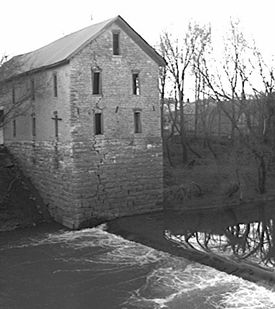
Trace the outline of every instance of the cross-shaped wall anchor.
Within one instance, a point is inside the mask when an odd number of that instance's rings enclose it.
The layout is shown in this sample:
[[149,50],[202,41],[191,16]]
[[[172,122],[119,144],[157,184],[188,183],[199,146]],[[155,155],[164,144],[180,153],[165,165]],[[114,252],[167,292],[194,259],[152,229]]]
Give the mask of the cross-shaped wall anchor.
[[59,112],[55,111],[52,113],[54,114],[54,118],[50,118],[54,120],[55,126],[55,137],[58,138],[58,121],[60,121],[63,119],[59,118],[58,117],[58,113]]

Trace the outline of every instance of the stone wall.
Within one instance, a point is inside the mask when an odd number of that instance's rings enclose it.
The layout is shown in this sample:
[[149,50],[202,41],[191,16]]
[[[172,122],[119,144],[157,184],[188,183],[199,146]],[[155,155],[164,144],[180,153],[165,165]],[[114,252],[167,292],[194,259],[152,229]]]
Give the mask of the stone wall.
[[91,221],[100,219],[104,220],[116,217],[154,211],[162,209],[162,145],[160,139],[148,140],[136,139],[134,145],[132,141],[115,139],[107,140],[103,137],[96,137],[94,143],[78,142],[73,144],[41,142],[43,143],[25,142],[10,143],[8,147],[18,160],[19,164],[23,167],[24,173],[29,176],[39,191],[50,212],[58,222],[71,228],[77,228],[81,226],[88,226]]
[[[50,211],[57,221],[71,228],[87,227],[94,220],[104,220],[116,217],[149,212],[162,209],[163,170],[162,163],[162,146],[160,122],[160,112],[158,86],[158,65],[114,23],[95,40],[75,55],[68,65],[47,71],[50,78],[54,71],[60,79],[59,98],[52,98],[52,82],[49,83],[50,90],[46,90],[36,101],[32,108],[40,118],[45,130],[41,129],[35,138],[29,133],[31,128],[15,138],[11,136],[11,127],[7,131],[6,144],[40,192]],[[96,67],[102,71],[102,95],[92,95],[91,70]],[[121,55],[115,57],[112,52],[112,30],[120,30],[120,39]],[[103,114],[103,134],[95,135],[94,126],[94,115],[99,112]],[[58,111],[58,116],[62,118],[60,125],[59,138],[54,137],[52,114],[54,110]],[[140,95],[134,95],[132,89],[132,71],[139,71]],[[137,108],[141,115],[142,131],[135,134],[134,125],[134,112]],[[29,119],[22,117],[21,124]]]
[[[110,218],[154,211],[162,209],[163,170],[162,161],[162,148],[158,83],[158,65],[115,24],[113,25],[77,54],[71,62],[71,106],[74,167],[79,173],[79,208],[82,208],[76,221],[81,222],[94,217]],[[102,76],[102,95],[92,95],[91,70],[94,68],[100,69]],[[94,113],[102,112],[103,124],[103,135],[94,135]],[[114,30],[120,32],[120,56],[114,56],[112,52],[112,34]],[[134,112],[137,108],[141,113],[142,133],[134,133]],[[134,95],[132,88],[132,72],[139,72],[140,95]]]
[[78,188],[80,213],[82,217],[78,217],[79,223],[83,222],[90,218],[110,218],[154,211],[162,209],[162,179],[163,175],[162,166],[162,152],[161,141],[156,139],[150,141],[150,144],[142,139],[136,140],[134,146],[131,141],[116,139],[106,140],[105,138],[97,138],[93,144],[81,143],[74,144],[74,159],[79,161],[75,163],[75,167],[79,174],[79,181]]
[[[70,96],[69,88],[70,82],[70,69],[69,65],[64,65],[56,68],[42,71],[28,76],[24,76],[6,84],[6,88],[5,95],[2,97],[0,92],[0,106],[4,105],[4,113],[13,113],[12,92],[12,87],[14,87],[15,97],[15,102],[23,100],[24,113],[16,118],[16,136],[14,136],[12,120],[5,126],[4,135],[5,143],[33,141],[37,142],[46,141],[55,141],[55,134],[53,117],[56,110],[59,117],[63,119],[59,123],[59,141],[71,141],[70,110],[69,106]],[[57,74],[58,88],[58,96],[54,97],[53,74]],[[35,115],[36,121],[36,136],[32,135],[32,115]],[[31,80],[34,80],[35,93],[33,101],[31,98],[30,91],[30,87]],[[19,111],[21,107],[14,109],[14,113]]]
[[62,223],[62,217],[69,211],[68,206],[73,208],[73,201],[74,197],[72,193],[73,175],[73,170],[74,170],[70,143],[50,142],[42,142],[26,141],[24,142],[7,142],[6,145],[10,152],[14,155],[26,176],[30,177],[33,183],[40,193],[44,201],[48,206],[50,212],[58,222]]

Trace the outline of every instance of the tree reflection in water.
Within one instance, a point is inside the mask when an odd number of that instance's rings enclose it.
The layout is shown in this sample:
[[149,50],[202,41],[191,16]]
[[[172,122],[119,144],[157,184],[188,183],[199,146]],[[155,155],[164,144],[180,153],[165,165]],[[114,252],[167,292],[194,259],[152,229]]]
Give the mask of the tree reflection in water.
[[[212,217],[212,221],[204,214],[200,213],[193,216],[198,222],[195,227],[190,224],[192,215],[186,218],[186,213],[184,214],[185,222],[189,219],[189,223],[184,228],[184,232],[176,233],[166,229],[166,238],[179,243],[183,248],[197,250],[209,253],[214,253],[225,256],[230,257],[235,260],[244,260],[258,264],[267,267],[273,267],[275,264],[275,251],[273,243],[275,236],[274,223],[275,215],[269,212],[265,213],[265,208],[258,207],[256,212],[258,216],[257,220],[245,222],[251,220],[251,214],[248,212],[246,219],[242,219],[239,224],[237,217],[244,217],[244,214],[238,214],[239,210],[234,210],[231,216],[235,224],[226,225],[226,219],[222,222],[215,222],[214,226]],[[266,213],[271,217],[267,219]],[[251,213],[255,214],[255,208]],[[179,220],[179,214],[177,214],[177,220]],[[215,215],[212,212],[212,215],[215,219]],[[216,219],[219,220],[219,214]]]

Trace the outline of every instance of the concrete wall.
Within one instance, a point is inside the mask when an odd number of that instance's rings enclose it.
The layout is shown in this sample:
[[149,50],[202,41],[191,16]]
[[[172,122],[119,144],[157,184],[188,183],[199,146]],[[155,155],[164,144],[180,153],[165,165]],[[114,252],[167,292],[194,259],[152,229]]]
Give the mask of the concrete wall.
[[[30,112],[35,112],[37,119],[37,135],[35,140],[30,133],[32,128],[26,125],[30,114],[18,122],[18,126],[26,128],[16,138],[12,137],[12,126],[7,127],[6,144],[16,156],[41,193],[51,212],[57,221],[71,228],[87,225],[95,218],[110,218],[158,210],[162,208],[162,146],[160,126],[160,113],[158,87],[158,65],[150,58],[115,24],[114,24],[95,40],[74,56],[69,65],[44,72],[47,87],[42,91],[41,96],[37,96]],[[91,70],[95,68],[100,69],[102,76],[102,95],[92,95]],[[120,30],[120,56],[114,56],[112,49],[112,30]],[[103,114],[103,135],[94,135],[94,115],[97,111]],[[139,72],[141,95],[134,95],[132,91],[132,71]],[[134,113],[137,109],[141,113],[142,133],[134,133]],[[59,123],[59,138],[55,139],[54,132],[53,111],[58,111],[58,116],[63,119]],[[59,79],[58,99],[53,96],[52,77],[55,72]]]

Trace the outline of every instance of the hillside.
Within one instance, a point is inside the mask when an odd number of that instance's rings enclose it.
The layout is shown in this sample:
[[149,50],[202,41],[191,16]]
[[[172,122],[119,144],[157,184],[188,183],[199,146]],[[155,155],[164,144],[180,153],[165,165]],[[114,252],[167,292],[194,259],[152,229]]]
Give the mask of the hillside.
[[46,221],[51,221],[52,219],[47,210],[47,208],[43,201],[29,179],[22,174],[15,160],[10,153],[9,154],[5,148],[0,148],[0,232],[3,231],[11,230],[18,227],[33,226]]
[[230,140],[227,141],[215,139],[207,142],[209,146],[205,145],[204,141],[198,139],[190,142],[191,147],[196,153],[200,155],[200,158],[190,151],[188,159],[189,163],[185,165],[181,163],[181,156],[182,150],[179,140],[172,141],[169,145],[169,157],[167,151],[167,145],[164,144],[164,209],[171,209],[200,208],[217,207],[263,201],[275,200],[275,161],[271,158],[266,161],[266,168],[265,193],[259,192],[259,164],[253,155],[248,150],[243,147],[234,147]]

